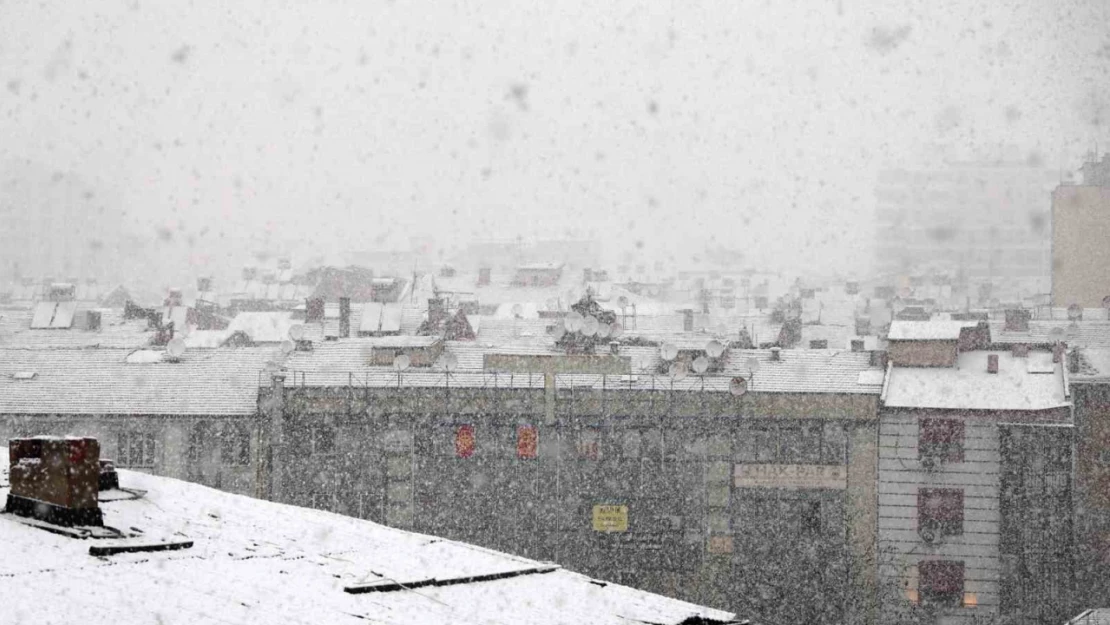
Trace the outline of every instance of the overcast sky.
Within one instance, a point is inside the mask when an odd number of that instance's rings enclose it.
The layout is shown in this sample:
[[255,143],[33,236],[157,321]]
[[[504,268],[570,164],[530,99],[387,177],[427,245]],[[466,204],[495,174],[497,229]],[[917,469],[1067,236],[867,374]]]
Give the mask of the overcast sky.
[[473,237],[558,236],[571,232],[632,245],[641,241],[647,254],[682,256],[716,243],[745,247],[753,254],[852,270],[870,262],[874,175],[883,166],[921,166],[939,143],[960,157],[1000,154],[1072,170],[1096,141],[1110,148],[1110,2],[1037,0],[1005,2],[850,0],[670,2],[659,1],[457,2],[278,1],[190,2],[179,0],[100,2],[0,0],[0,165],[15,173],[28,163],[78,176],[125,212],[135,230],[157,238],[160,227],[192,238],[197,263],[212,262],[230,239],[270,232],[279,239],[300,238],[324,249],[403,245],[409,235],[430,235],[446,246]]

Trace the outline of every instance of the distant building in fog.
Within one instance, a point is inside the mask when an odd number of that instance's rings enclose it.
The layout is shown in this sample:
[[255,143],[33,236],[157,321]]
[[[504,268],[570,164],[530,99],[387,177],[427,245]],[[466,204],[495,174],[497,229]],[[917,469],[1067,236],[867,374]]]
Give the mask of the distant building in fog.
[[887,170],[880,172],[876,188],[876,268],[885,273],[910,274],[925,268],[941,268],[973,278],[1022,280],[1034,284],[1038,292],[1047,292],[1050,260],[1050,191],[1060,181],[1057,172],[1020,163],[1002,162],[953,162],[943,168],[932,170]]
[[1093,155],[1081,169],[1083,179],[1080,185],[1067,184],[1058,186],[1052,194],[1052,303],[1058,306],[1077,304],[1082,307],[1098,307],[1110,293],[1110,154],[1104,154],[1101,162],[1096,162]]

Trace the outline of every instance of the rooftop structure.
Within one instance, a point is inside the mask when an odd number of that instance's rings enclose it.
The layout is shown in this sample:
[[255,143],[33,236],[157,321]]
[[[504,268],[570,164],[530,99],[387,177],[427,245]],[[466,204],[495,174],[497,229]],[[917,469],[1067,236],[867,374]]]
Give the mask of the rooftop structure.
[[[542,625],[656,623],[666,625],[726,623],[735,620],[735,615],[589,578],[553,565],[448,540],[384,527],[368,521],[233,495],[171,479],[120,471],[120,484],[147,492],[142,498],[101,502],[106,526],[142,529],[142,537],[115,541],[78,540],[0,517],[0,540],[6,556],[0,560],[0,576],[6,580],[3,613],[13,621],[129,623],[172,622],[237,624],[326,622],[335,624],[522,623]],[[152,543],[175,537],[187,537],[193,544],[188,550],[129,553],[98,557],[90,555],[90,544],[110,542],[117,547]],[[0,472],[0,496],[8,494],[7,463]]]

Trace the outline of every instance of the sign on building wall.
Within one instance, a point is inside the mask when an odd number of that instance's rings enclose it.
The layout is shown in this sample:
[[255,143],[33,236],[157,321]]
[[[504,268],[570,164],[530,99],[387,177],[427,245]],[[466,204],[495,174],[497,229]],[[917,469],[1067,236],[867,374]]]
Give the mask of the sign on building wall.
[[842,465],[800,465],[778,464],[736,464],[734,470],[734,486],[740,488],[826,489],[846,489],[846,467]]
[[594,505],[592,517],[593,525],[593,530],[600,532],[626,532],[628,529],[628,507],[624,505]]

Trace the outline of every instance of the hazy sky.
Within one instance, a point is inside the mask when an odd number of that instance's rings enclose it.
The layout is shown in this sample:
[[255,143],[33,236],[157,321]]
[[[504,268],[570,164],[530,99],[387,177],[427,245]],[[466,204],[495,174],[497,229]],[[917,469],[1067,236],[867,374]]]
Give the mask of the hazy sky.
[[156,238],[160,228],[193,237],[194,259],[201,265],[235,239],[251,236],[299,237],[319,249],[403,244],[409,235],[426,234],[449,246],[471,237],[558,236],[569,231],[630,245],[641,241],[647,253],[688,255],[716,242],[825,267],[857,268],[870,263],[874,176],[879,167],[918,165],[936,142],[961,155],[1000,153],[1071,169],[1096,141],[1110,148],[1110,2],[1040,0],[1005,2],[850,0],[673,2],[484,0],[471,2],[263,1],[210,2],[177,0],[102,2],[0,0],[0,166],[27,162],[77,175],[120,204],[137,231]]

